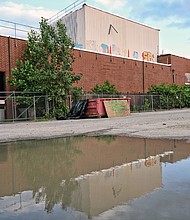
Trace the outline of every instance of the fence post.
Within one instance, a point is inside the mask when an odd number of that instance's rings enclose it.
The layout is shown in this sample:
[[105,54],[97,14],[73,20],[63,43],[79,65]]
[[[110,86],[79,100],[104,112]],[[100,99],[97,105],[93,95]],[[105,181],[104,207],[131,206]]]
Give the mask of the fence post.
[[49,107],[48,96],[46,94],[45,98],[45,102],[46,110],[46,114],[49,115]]
[[14,97],[11,97],[12,103],[12,117],[14,123],[14,99],[13,101]]
[[71,109],[72,105],[72,97],[73,96],[69,95],[69,111]]
[[14,109],[14,116],[13,116],[15,120],[17,116],[16,113],[16,97],[15,92],[13,93],[14,95],[13,107]]
[[134,103],[134,107],[133,107],[136,112],[136,101],[135,97],[137,96],[133,95]]
[[[143,97],[143,102],[141,102],[141,105],[143,103],[143,107],[142,111],[145,111],[145,95],[140,96]],[[142,109],[142,106],[141,107]]]
[[151,95],[151,106],[153,112],[154,103],[153,96],[154,95]]
[[36,109],[35,96],[33,96],[33,100],[34,112],[34,120],[36,120]]

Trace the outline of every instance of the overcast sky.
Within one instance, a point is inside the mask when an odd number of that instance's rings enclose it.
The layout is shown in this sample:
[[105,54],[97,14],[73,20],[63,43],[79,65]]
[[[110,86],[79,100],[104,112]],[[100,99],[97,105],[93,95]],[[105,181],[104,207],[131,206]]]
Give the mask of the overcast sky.
[[[160,53],[170,53],[190,58],[190,0],[157,0],[159,1],[151,0],[86,0],[87,4],[94,6],[107,11],[150,26],[156,28],[160,29]],[[6,20],[16,22],[28,25],[37,26],[39,22],[41,17],[49,18],[56,13],[65,8],[75,1],[67,0],[56,0],[52,1],[46,0],[0,0],[0,20]],[[2,34],[2,28],[0,28],[0,34]]]

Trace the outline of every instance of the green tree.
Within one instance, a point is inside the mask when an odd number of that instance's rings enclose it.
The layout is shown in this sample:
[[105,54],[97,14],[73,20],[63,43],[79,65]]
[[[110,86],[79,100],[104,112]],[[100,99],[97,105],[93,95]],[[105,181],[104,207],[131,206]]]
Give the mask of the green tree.
[[66,27],[59,21],[53,26],[49,25],[46,19],[42,18],[40,24],[40,29],[39,33],[33,30],[28,34],[27,46],[23,54],[23,59],[18,61],[17,62],[17,66],[12,72],[12,78],[8,80],[12,86],[14,86],[17,91],[28,92],[37,92],[47,94],[49,98],[49,100],[54,102],[54,108],[52,112],[53,116],[59,114],[65,114],[67,111],[67,106],[65,101],[68,94],[72,94],[72,91],[76,89],[72,84],[79,81],[82,75],[77,75],[72,72],[72,64],[74,60],[73,51],[74,45],[72,41],[67,35],[66,31]]
[[121,93],[117,91],[114,84],[111,84],[107,79],[103,84],[99,85],[100,84],[96,84],[96,85],[91,91],[96,94],[119,94]]

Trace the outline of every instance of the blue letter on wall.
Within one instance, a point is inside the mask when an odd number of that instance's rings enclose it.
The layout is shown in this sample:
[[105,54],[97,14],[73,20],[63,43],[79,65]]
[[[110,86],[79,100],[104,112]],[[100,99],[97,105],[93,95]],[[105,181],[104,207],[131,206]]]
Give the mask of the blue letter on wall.
[[104,53],[108,53],[107,52],[109,48],[108,45],[104,44],[101,44],[101,46],[103,50]]

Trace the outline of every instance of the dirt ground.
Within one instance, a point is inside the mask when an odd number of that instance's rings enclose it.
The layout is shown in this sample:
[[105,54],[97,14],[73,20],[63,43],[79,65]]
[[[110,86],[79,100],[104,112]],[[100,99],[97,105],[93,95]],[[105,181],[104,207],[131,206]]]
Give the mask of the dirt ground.
[[120,135],[133,137],[152,138],[184,139],[189,140],[190,142],[190,109],[184,109],[180,110],[175,110],[156,112],[132,113],[131,116],[123,117],[107,118],[103,118],[72,120],[57,120],[38,122],[26,122],[4,123],[0,123],[0,142],[6,142],[23,140],[42,139],[79,135]]

